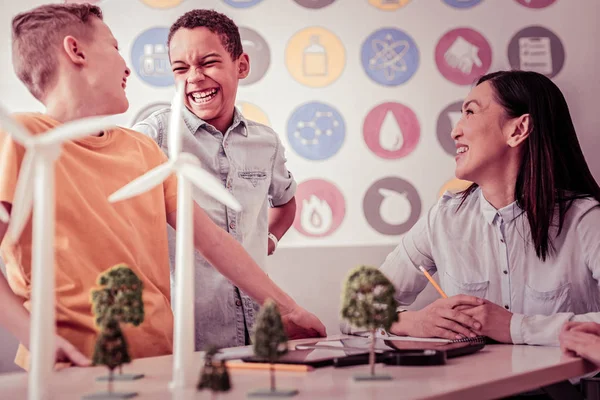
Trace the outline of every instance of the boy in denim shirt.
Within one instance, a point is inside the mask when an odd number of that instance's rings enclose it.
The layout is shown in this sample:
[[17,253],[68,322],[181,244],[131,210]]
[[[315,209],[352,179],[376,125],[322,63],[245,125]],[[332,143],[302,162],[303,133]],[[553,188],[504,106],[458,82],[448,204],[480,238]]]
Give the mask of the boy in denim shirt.
[[[168,38],[170,60],[175,79],[186,83],[186,97],[184,113],[183,151],[196,155],[201,161],[203,167],[217,177],[242,205],[242,211],[238,213],[198,191],[195,199],[215,223],[233,236],[261,267],[265,269],[266,259],[275,249],[277,243],[293,223],[296,208],[295,201],[296,182],[286,167],[284,149],[276,133],[268,127],[245,119],[235,105],[238,81],[248,76],[250,71],[249,56],[243,52],[239,31],[234,22],[226,16],[211,10],[197,9],[184,14],[171,26]],[[247,345],[258,306],[252,299],[233,285],[196,251],[195,302],[196,349],[201,350],[208,344],[226,347]],[[167,128],[171,110],[167,108],[153,113],[147,119],[136,124],[133,129],[150,136],[167,152]],[[173,230],[169,230],[170,265],[174,265],[175,235]]]

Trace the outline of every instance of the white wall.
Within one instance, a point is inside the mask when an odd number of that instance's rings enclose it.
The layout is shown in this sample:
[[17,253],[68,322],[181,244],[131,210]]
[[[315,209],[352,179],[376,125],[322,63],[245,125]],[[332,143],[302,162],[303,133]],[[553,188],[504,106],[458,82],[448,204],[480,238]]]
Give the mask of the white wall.
[[[263,0],[253,7],[235,8],[227,4],[237,0],[184,0],[174,8],[157,9],[147,6],[140,0],[101,0],[106,21],[119,41],[124,58],[132,65],[131,52],[136,38],[143,30],[158,26],[167,27],[183,12],[198,7],[212,8],[227,13],[241,26],[255,30],[264,38],[270,50],[270,62],[265,76],[254,83],[240,86],[238,100],[253,103],[265,112],[270,124],[280,135],[286,147],[290,168],[300,182],[315,178],[325,179],[336,184],[345,199],[343,208],[325,195],[321,199],[330,202],[334,221],[338,215],[341,223],[330,235],[310,237],[293,228],[283,241],[276,255],[270,259],[269,273],[302,304],[315,312],[325,321],[329,331],[336,331],[338,324],[339,287],[347,271],[358,263],[378,265],[401,236],[378,233],[366,220],[362,201],[369,186],[383,177],[396,176],[410,182],[417,190],[422,215],[435,201],[440,187],[453,176],[453,158],[444,152],[436,133],[438,117],[448,104],[461,100],[468,92],[470,86],[451,83],[439,72],[434,56],[437,43],[447,31],[460,27],[469,27],[481,33],[490,45],[492,53],[489,71],[510,68],[507,52],[510,40],[516,32],[530,25],[541,25],[553,31],[562,41],[566,56],[563,68],[553,79],[565,93],[586,156],[595,176],[600,179],[600,159],[592,156],[600,149],[600,139],[597,133],[597,107],[596,94],[600,86],[597,70],[600,63],[600,55],[593,40],[600,36],[597,26],[600,4],[598,0],[558,0],[551,6],[538,10],[526,8],[515,0],[484,0],[470,9],[456,9],[439,0],[400,0],[405,6],[393,11],[384,11],[371,5],[383,0],[336,0],[323,9],[306,9],[297,4],[308,0]],[[311,161],[298,154],[288,138],[287,123],[296,107],[312,101],[320,101],[331,105],[340,113],[346,128],[343,144],[333,156],[325,160]],[[403,85],[384,86],[370,79],[361,65],[361,47],[369,35],[384,27],[393,27],[409,34],[419,49],[419,63],[416,72]],[[413,152],[395,160],[379,158],[367,146],[363,138],[363,123],[371,108],[385,102],[399,102],[413,110],[420,127],[420,137]],[[296,80],[288,68],[285,60],[298,60],[298,49],[303,48],[307,38],[294,36],[299,31],[312,26],[323,27],[335,34],[342,44],[344,56],[340,67],[335,60],[342,53],[329,41],[330,72],[337,67],[342,73],[329,84],[322,87],[310,87]],[[0,65],[4,65],[0,79],[1,102],[14,111],[43,110],[14,76],[10,59],[10,20],[16,13],[47,2],[42,0],[3,1],[0,7]],[[155,87],[145,83],[135,72],[127,85],[131,108],[120,118],[123,125],[130,125],[137,113],[150,103],[171,101],[172,87]],[[388,219],[396,222],[419,217],[402,201]],[[255,72],[264,66],[264,57],[254,57]],[[314,86],[320,78],[304,80]],[[366,214],[378,212],[377,203]],[[159,4],[163,0],[147,0]]]

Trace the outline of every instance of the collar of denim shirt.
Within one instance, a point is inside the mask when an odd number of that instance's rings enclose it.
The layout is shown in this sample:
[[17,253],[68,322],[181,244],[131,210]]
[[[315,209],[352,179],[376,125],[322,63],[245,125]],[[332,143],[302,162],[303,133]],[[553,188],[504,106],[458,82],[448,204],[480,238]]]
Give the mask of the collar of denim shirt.
[[[186,107],[183,108],[183,118],[184,122],[191,133],[195,134],[201,126],[212,133],[219,132],[212,125],[203,120],[198,117]],[[248,126],[247,121],[236,106],[234,110],[233,122],[227,131],[223,133],[224,137],[229,132],[236,132],[241,134],[246,137],[248,136],[247,129]],[[236,129],[239,125],[241,129]]]

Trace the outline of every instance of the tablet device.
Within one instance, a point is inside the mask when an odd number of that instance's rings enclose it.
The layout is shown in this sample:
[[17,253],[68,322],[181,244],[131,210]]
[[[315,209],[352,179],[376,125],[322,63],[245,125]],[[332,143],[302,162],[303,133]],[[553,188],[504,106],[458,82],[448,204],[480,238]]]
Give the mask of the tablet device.
[[[277,359],[276,363],[283,364],[299,364],[311,366],[316,368],[333,365],[333,360],[337,358],[344,357],[349,355],[364,354],[368,354],[368,349],[347,349],[343,347],[326,346],[328,347],[318,348],[292,349]],[[241,361],[248,362],[268,363],[268,360],[254,356],[243,357]],[[320,342],[313,345],[318,346]]]

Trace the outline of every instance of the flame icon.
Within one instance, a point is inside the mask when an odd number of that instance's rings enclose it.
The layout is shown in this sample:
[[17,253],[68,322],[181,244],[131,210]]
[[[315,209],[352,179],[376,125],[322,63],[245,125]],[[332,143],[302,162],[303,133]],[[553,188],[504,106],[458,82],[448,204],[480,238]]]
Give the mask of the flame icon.
[[307,233],[315,235],[321,235],[326,233],[331,228],[333,220],[332,209],[326,201],[320,199],[314,195],[311,195],[309,199],[304,199],[302,203],[301,222],[302,227]]
[[400,127],[397,122],[396,119],[391,111],[388,111],[385,116],[380,129],[379,142],[380,147],[385,150],[390,151],[396,151],[403,147],[404,141],[404,137]]

